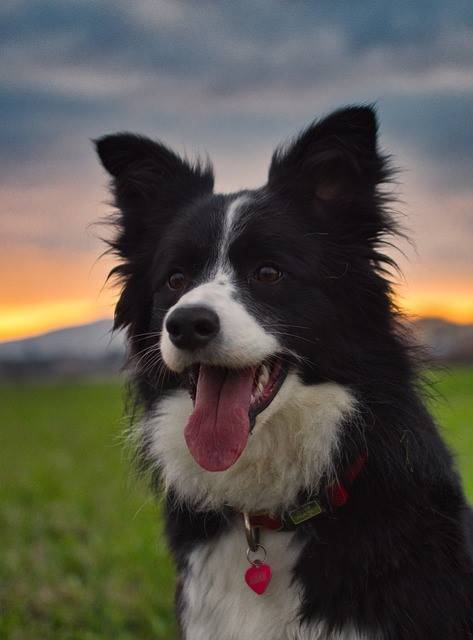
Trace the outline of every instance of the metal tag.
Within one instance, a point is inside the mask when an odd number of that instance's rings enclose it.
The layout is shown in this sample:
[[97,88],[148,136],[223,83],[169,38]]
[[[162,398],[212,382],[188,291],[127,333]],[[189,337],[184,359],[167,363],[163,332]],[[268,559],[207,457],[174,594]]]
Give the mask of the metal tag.
[[305,521],[310,519],[319,514],[322,513],[323,509],[321,505],[316,500],[311,502],[307,503],[300,507],[289,512],[288,516],[290,520],[294,525],[298,525]]

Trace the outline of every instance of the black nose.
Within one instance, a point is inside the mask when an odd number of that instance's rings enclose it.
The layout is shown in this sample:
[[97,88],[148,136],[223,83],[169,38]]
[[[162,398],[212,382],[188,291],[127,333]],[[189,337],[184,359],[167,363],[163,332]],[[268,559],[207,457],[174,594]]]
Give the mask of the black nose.
[[220,327],[219,319],[216,313],[208,307],[202,306],[196,306],[188,305],[174,310],[170,315],[166,322],[166,328],[173,344],[178,348],[192,351],[205,346],[219,333]]

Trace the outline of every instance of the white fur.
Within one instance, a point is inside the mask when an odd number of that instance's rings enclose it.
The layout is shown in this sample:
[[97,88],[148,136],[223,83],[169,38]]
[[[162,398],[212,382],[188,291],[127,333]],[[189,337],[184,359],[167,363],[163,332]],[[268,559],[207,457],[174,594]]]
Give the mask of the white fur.
[[244,574],[249,566],[246,557],[246,546],[243,528],[236,525],[232,530],[222,536],[215,542],[199,546],[190,554],[182,592],[183,601],[182,622],[185,640],[329,640],[364,640],[353,629],[347,628],[342,633],[329,636],[323,622],[301,626],[298,620],[300,605],[300,586],[293,579],[292,571],[301,551],[301,547],[294,539],[294,533],[276,533],[263,530],[261,540],[268,553],[266,561],[272,568],[273,576],[265,593],[257,596],[244,582]]
[[242,510],[254,511],[259,509],[276,510],[291,507],[300,488],[316,489],[324,472],[330,472],[334,452],[337,446],[340,427],[343,418],[355,410],[355,400],[348,390],[332,382],[309,386],[303,384],[295,373],[290,372],[279,392],[271,403],[257,418],[255,428],[241,457],[228,470],[216,473],[206,471],[197,464],[189,452],[184,439],[184,429],[192,410],[192,403],[186,390],[175,391],[159,404],[154,413],[142,423],[143,436],[150,445],[150,456],[161,466],[165,487],[174,489],[180,498],[202,508],[220,508],[226,504]]
[[233,200],[227,208],[225,214],[222,233],[219,245],[218,253],[218,257],[215,270],[215,274],[222,273],[231,273],[231,268],[228,259],[228,252],[231,242],[238,234],[238,216],[243,206],[249,204],[249,198],[246,196],[239,196]]

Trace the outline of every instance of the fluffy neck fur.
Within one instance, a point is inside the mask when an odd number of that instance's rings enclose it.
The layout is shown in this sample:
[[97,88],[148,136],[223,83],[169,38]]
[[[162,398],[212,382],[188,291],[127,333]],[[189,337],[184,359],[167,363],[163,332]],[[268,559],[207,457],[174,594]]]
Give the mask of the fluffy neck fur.
[[141,425],[142,435],[147,443],[147,454],[152,464],[159,468],[165,487],[172,490],[178,498],[200,509],[220,509],[228,505],[241,510],[254,511],[263,509],[277,512],[292,506],[300,491],[316,492],[323,476],[332,477],[335,471],[333,462],[337,451],[341,428],[345,419],[356,411],[356,400],[347,389],[333,383],[326,383],[310,386],[302,385],[295,373],[290,375],[275,400],[261,416],[262,420],[255,429],[241,458],[227,471],[216,473],[207,472],[198,466],[191,456],[185,443],[183,430],[193,406],[186,391],[172,392]]

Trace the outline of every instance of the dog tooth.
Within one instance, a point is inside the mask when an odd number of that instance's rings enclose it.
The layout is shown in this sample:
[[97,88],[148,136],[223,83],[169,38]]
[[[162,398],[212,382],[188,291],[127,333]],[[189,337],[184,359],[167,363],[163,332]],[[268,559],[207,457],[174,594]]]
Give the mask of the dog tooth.
[[269,379],[269,372],[266,366],[267,365],[262,365],[262,371],[260,376],[259,383],[263,385],[263,387],[266,385]]

